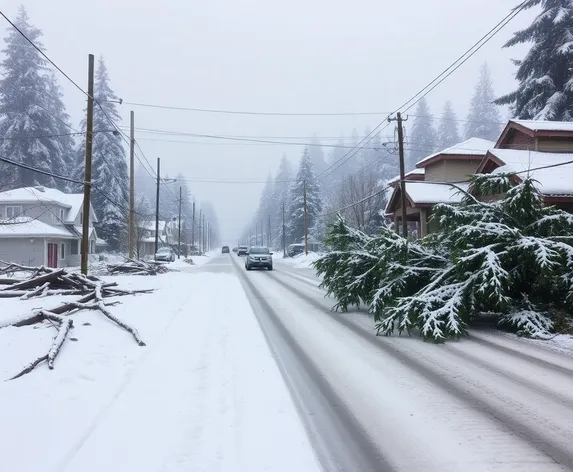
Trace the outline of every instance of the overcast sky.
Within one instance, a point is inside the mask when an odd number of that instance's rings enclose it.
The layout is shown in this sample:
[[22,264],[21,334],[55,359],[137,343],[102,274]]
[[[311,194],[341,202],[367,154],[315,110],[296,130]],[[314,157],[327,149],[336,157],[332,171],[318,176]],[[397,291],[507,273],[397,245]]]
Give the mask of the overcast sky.
[[[198,108],[297,113],[391,111],[424,86],[510,11],[518,0],[411,0],[405,2],[382,0],[291,0],[285,3],[259,0],[221,0],[217,1],[151,0],[27,0],[25,4],[32,23],[44,32],[43,43],[49,56],[80,85],[87,87],[87,53],[105,56],[115,93],[125,101]],[[283,152],[296,163],[303,149],[299,146],[232,143],[201,138],[166,138],[193,142],[184,144],[156,141],[164,137],[139,132],[136,137],[152,165],[161,156],[165,176],[182,172],[190,180],[213,179],[264,180],[269,172],[275,172]],[[336,136],[375,127],[386,116],[306,117],[285,117],[212,114],[124,106],[120,110],[127,126],[130,108],[135,111],[136,127],[215,135],[254,136]],[[524,49],[503,50],[501,46],[515,30],[529,24],[534,11],[522,13],[449,79],[427,97],[435,116],[449,98],[462,119],[465,115],[481,63],[488,60],[497,94],[513,90],[515,68],[509,59],[522,57]],[[250,219],[258,202],[262,184],[223,184],[188,182],[198,200],[211,200],[219,217],[223,239],[232,243]],[[73,123],[77,127],[84,107],[84,97],[63,78],[59,78]],[[2,0],[2,10],[13,20],[21,0]],[[1,22],[0,33],[5,38],[8,24]]]

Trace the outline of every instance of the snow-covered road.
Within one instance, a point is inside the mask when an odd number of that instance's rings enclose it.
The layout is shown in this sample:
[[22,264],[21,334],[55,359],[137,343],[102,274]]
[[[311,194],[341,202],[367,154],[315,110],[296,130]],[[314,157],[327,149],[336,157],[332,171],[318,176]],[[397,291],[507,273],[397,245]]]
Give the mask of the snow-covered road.
[[[42,368],[16,381],[0,383],[0,470],[14,472],[182,472],[195,471],[248,472],[277,471],[404,472],[573,471],[573,356],[498,333],[475,331],[469,339],[437,346],[412,338],[383,338],[374,336],[373,321],[363,313],[334,313],[312,270],[276,259],[274,272],[244,270],[242,257],[214,254],[202,265],[172,264],[179,271],[156,277],[117,277],[121,285],[133,288],[157,287],[156,294],[126,298],[113,312],[139,329],[148,346],[141,349],[125,333],[91,311],[75,314],[77,343],[67,343],[54,371]],[[51,342],[53,331],[48,327],[37,328],[8,328],[0,331],[0,373],[6,378]],[[11,305],[21,311],[37,306],[38,300],[14,301],[1,305],[0,319]]]
[[464,472],[573,470],[573,358],[502,335],[488,332],[473,332],[471,338],[438,346],[425,343],[416,338],[381,338],[373,335],[373,321],[362,313],[344,314],[329,312],[333,302],[325,298],[311,272],[292,269],[292,265],[275,262],[275,271],[245,272],[236,257],[231,256],[266,334],[297,402],[325,470]]

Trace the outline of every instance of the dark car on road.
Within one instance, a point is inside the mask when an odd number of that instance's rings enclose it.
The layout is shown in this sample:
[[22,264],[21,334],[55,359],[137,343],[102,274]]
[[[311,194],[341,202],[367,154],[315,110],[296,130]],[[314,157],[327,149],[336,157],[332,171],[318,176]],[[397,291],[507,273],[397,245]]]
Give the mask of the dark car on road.
[[222,252],[223,254],[228,253],[230,253],[230,249],[229,246],[223,246],[222,248]]
[[289,245],[286,252],[289,257],[295,257],[295,256],[303,253],[304,251],[304,245],[302,244],[293,244]]
[[237,252],[237,256],[246,256],[248,251],[248,247],[246,246],[239,246]]
[[245,261],[245,266],[246,270],[250,270],[253,268],[265,268],[269,270],[273,270],[273,265],[272,254],[267,247],[251,247],[248,251]]

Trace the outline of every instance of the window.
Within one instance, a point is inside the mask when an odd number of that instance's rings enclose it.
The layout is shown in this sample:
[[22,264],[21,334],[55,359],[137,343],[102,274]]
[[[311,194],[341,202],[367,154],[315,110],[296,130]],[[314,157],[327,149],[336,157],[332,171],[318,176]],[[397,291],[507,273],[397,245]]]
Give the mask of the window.
[[22,206],[6,206],[6,218],[14,218],[22,214]]
[[61,243],[60,246],[60,260],[64,260],[65,258],[65,243]]
[[71,254],[76,255],[79,253],[79,241],[77,240],[72,240],[71,245]]
[[59,218],[61,223],[63,224],[65,215],[65,210],[61,208],[60,208],[58,212],[59,212]]

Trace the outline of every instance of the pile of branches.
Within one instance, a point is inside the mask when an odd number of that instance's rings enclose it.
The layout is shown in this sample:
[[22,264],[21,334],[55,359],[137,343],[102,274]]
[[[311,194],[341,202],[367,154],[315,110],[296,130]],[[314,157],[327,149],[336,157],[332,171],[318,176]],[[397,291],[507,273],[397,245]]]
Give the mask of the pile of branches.
[[194,261],[190,257],[188,258],[183,259],[183,263],[184,262],[190,265],[195,265]]
[[[573,320],[573,215],[545,205],[535,189],[535,182],[529,178],[516,185],[513,175],[481,176],[473,177],[471,194],[466,192],[462,205],[437,205],[432,215],[440,230],[421,240],[408,241],[389,229],[382,229],[380,236],[374,238],[348,227],[341,219],[331,227],[325,243],[335,250],[313,263],[323,278],[323,285],[338,301],[335,308],[344,311],[350,306],[366,305],[376,318],[378,334],[390,335],[395,332],[418,332],[425,339],[439,342],[467,334],[467,328],[485,313],[500,325],[525,336],[547,339],[553,332],[570,330]],[[505,195],[502,199],[491,202],[480,202],[476,197],[481,195]]]
[[168,272],[169,270],[166,264],[161,262],[153,261],[146,262],[132,259],[126,259],[125,263],[110,265],[108,265],[108,270],[111,275],[123,274],[138,275],[156,275],[162,273]]
[[24,367],[21,371],[9,380],[18,378],[30,372],[43,362],[47,362],[49,369],[53,369],[55,360],[59,353],[73,326],[73,319],[67,316],[86,309],[98,311],[121,328],[129,332],[139,346],[146,346],[137,330],[110,313],[109,307],[119,304],[119,301],[108,301],[109,298],[142,293],[149,293],[154,290],[125,290],[117,288],[117,282],[105,282],[94,276],[86,276],[76,273],[69,273],[65,268],[55,269],[40,267],[29,267],[1,262],[4,267],[0,269],[0,274],[29,273],[29,277],[21,278],[0,278],[0,297],[18,297],[23,300],[54,295],[82,295],[79,299],[63,303],[50,309],[37,309],[28,314],[9,321],[0,322],[0,328],[29,326],[43,323],[47,323],[56,328],[57,333],[48,352]]

